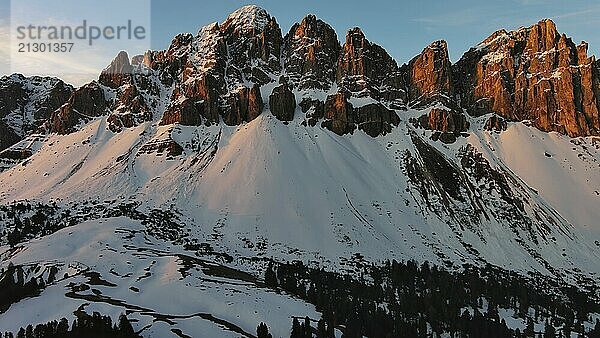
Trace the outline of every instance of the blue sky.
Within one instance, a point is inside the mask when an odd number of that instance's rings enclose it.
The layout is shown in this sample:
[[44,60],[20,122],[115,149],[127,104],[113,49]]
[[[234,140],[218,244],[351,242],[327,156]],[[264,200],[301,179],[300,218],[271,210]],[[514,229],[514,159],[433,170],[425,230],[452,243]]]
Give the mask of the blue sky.
[[241,6],[252,3],[263,7],[278,20],[284,34],[288,31],[292,24],[302,19],[305,14],[312,13],[333,26],[338,35],[338,39],[343,40],[348,29],[355,26],[361,27],[369,39],[383,46],[401,65],[417,54],[430,42],[439,39],[447,39],[452,60],[456,61],[463,53],[499,28],[512,29],[533,24],[543,18],[552,18],[557,24],[559,30],[572,37],[576,43],[582,40],[590,42],[590,53],[599,54],[600,46],[600,1],[578,0],[507,0],[501,1],[445,0],[389,1],[365,0],[327,1],[322,0],[290,1],[273,0],[246,2],[229,0],[207,1],[175,0],[152,0],[153,46],[157,48],[166,48],[175,33],[183,31],[196,32],[199,27],[214,21],[222,21],[226,15]]
[[[215,21],[223,21],[229,13],[244,5],[255,4],[264,8],[277,19],[284,35],[293,23],[301,20],[306,14],[311,13],[332,25],[338,35],[338,39],[343,41],[347,30],[355,26],[361,27],[370,40],[381,45],[401,64],[405,63],[431,42],[438,39],[445,39],[448,43],[451,58],[454,63],[467,50],[500,28],[515,29],[521,26],[528,26],[543,18],[552,18],[557,24],[559,31],[566,33],[577,43],[584,40],[590,43],[589,54],[600,55],[600,1],[580,0],[565,1],[561,0],[514,0],[492,1],[455,0],[387,1],[367,0],[325,1],[321,0],[291,1],[271,0],[244,2],[229,0],[149,0],[151,4],[151,28],[150,40],[152,49],[166,49],[173,36],[181,32],[197,32],[200,27]],[[10,14],[10,0],[0,0],[0,47],[4,47],[7,39],[7,25]],[[1,63],[7,63],[6,48],[0,48],[0,74],[9,72]],[[98,9],[106,2],[99,0],[72,0],[90,3],[90,7]],[[71,80],[77,85],[96,77],[96,73]],[[102,64],[107,64],[113,56],[96,55],[96,59],[103,59]],[[130,56],[144,51],[129,50]],[[100,71],[102,67],[95,60],[94,67]],[[49,7],[54,2],[64,0],[46,0]],[[13,0],[36,2],[44,0]],[[111,6],[112,10],[120,9]],[[117,53],[106,51],[112,55]]]

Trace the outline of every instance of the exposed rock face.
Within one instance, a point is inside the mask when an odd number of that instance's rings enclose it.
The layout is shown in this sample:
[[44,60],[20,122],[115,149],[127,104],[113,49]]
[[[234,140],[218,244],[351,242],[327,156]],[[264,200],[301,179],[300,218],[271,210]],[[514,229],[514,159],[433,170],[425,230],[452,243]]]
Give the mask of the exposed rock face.
[[24,103],[27,98],[27,93],[23,85],[25,77],[19,74],[16,74],[9,77],[7,76],[0,79],[2,85],[0,88],[0,104],[2,108],[0,112],[2,119],[8,115],[13,111],[18,110]]
[[272,93],[269,97],[269,107],[273,115],[278,119],[282,121],[292,121],[294,117],[294,113],[296,105],[295,95],[293,93],[289,88],[287,84],[283,83],[273,89]]
[[4,121],[0,120],[0,151],[1,151],[13,145],[21,140],[21,138],[15,133],[13,129],[8,126]]
[[324,102],[317,99],[314,99],[306,97],[302,99],[299,105],[303,113],[305,113],[307,123],[313,128],[318,122],[318,121],[324,117]]
[[166,109],[161,124],[178,122],[185,124],[197,124],[201,120],[206,124],[217,124],[221,118],[229,125],[234,125],[249,121],[257,117],[262,111],[263,104],[259,89],[261,84],[269,83],[281,70],[280,60],[282,41],[281,31],[275,19],[263,9],[252,5],[243,7],[229,15],[222,24],[214,23],[202,28],[196,36],[189,34],[181,34],[176,37],[167,51],[145,53],[142,63],[161,74],[161,81],[168,85],[175,83],[170,106]]
[[342,91],[327,97],[324,109],[324,115],[325,119],[321,125],[339,135],[351,133],[357,128],[374,137],[390,132],[392,127],[397,125],[401,121],[394,111],[390,110],[380,103],[371,103],[355,108],[348,101],[350,93],[346,91]]
[[217,23],[202,28],[196,37],[190,34],[180,34],[174,38],[168,50],[146,55],[144,64],[150,64],[151,68],[161,75],[161,81],[168,86],[175,82],[175,87],[171,96],[171,102],[164,113],[161,124],[171,124],[177,122],[186,125],[199,125],[203,117],[206,124],[218,123],[220,119],[220,96],[226,94],[224,77],[226,64],[227,48],[221,34]]
[[294,24],[284,39],[284,58],[286,71],[290,78],[291,83],[301,89],[328,89],[336,78],[336,67],[341,48],[335,32],[331,26],[312,15],[308,15],[299,23]]
[[18,74],[0,78],[0,151],[10,146],[37,131],[45,123],[52,113],[66,102],[73,91],[71,86],[56,78],[42,77],[28,77]]
[[231,92],[227,102],[228,104],[223,117],[224,122],[228,125],[238,125],[244,122],[252,121],[262,113],[263,103],[260,91],[260,86],[255,83],[251,89],[243,85],[236,90]]
[[484,130],[500,132],[505,131],[507,128],[507,123],[505,119],[495,114],[491,115],[486,121],[484,126]]
[[201,126],[204,109],[204,102],[186,98],[176,104],[171,105],[164,113],[160,123],[162,125],[166,125],[178,123],[189,126]]
[[104,90],[100,87],[98,83],[94,81],[77,89],[65,104],[53,113],[50,121],[50,131],[61,134],[65,134],[73,132],[75,127],[79,122],[87,120],[91,117],[97,117],[107,114],[108,101],[106,100]]
[[281,69],[280,57],[282,42],[282,34],[280,28],[275,19],[268,14],[264,9],[254,5],[249,5],[241,8],[230,14],[224,22],[220,25],[220,29],[223,36],[228,45],[228,49],[232,64],[244,74],[248,78],[252,81],[260,84],[264,84],[270,82],[270,78],[267,73],[275,73]]
[[455,88],[461,98],[461,104],[473,115],[477,116],[492,112],[511,120],[530,120],[533,125],[544,131],[557,131],[570,136],[596,135],[600,129],[598,91],[594,89],[595,76],[593,68],[594,58],[587,58],[587,44],[576,45],[564,35],[559,34],[552,20],[543,20],[535,25],[512,32],[498,31],[474,48],[467,52],[453,68],[453,79]]
[[144,98],[137,86],[132,84],[125,84],[120,89],[118,93],[116,102],[112,104],[116,107],[110,115],[108,119],[109,127],[113,132],[119,132],[126,128],[130,128],[138,125],[143,122],[152,121],[153,115]]
[[441,131],[439,132],[457,134],[468,131],[469,124],[464,115],[458,112],[450,110],[438,108],[432,108],[428,114],[424,115],[419,118],[419,123],[421,127],[430,130]]
[[[167,51],[149,51],[130,60],[126,52],[120,52],[100,76],[98,82],[84,86],[77,91],[58,81],[39,104],[31,105],[28,100],[33,95],[17,83],[0,85],[0,126],[5,132],[0,137],[0,150],[43,125],[53,132],[68,133],[83,119],[108,114],[108,126],[114,133],[153,120],[163,114],[160,124],[209,125],[223,122],[229,125],[237,125],[254,120],[264,110],[260,87],[285,75],[286,82],[273,90],[269,98],[270,109],[277,118],[284,121],[293,121],[296,102],[294,93],[302,98],[300,106],[305,115],[304,124],[314,126],[319,123],[342,135],[359,128],[372,136],[388,133],[400,120],[393,110],[420,109],[439,104],[447,109],[435,110],[421,119],[424,127],[446,134],[457,134],[467,129],[462,109],[475,116],[494,113],[506,120],[489,120],[490,128],[500,130],[507,120],[525,121],[545,131],[556,131],[572,136],[600,134],[600,63],[587,55],[587,43],[576,45],[565,36],[558,33],[552,21],[544,20],[535,25],[512,32],[499,31],[465,54],[457,64],[450,65],[446,41],[435,41],[401,68],[383,48],[369,41],[358,27],[349,30],[342,48],[332,27],[310,14],[295,24],[283,39],[277,21],[258,6],[244,6],[227,17],[223,22],[206,25],[195,35],[187,33],[176,35]],[[337,90],[324,101],[323,96]]]
[[328,96],[325,103],[325,121],[323,121],[322,126],[330,130],[339,135],[343,135],[349,133],[353,133],[356,127],[353,117],[353,107],[348,101],[350,94],[344,91]]
[[396,104],[400,107],[405,99],[405,93],[402,87],[402,80],[396,63],[388,53],[381,47],[368,41],[365,37],[362,31],[358,28],[354,28],[348,31],[341,55],[338,61],[337,74],[337,81],[339,86],[352,92],[354,96],[369,96],[377,100],[383,100],[391,102],[397,100]]
[[109,114],[107,121],[109,129],[114,132],[120,132],[124,129],[134,127],[142,123],[152,121],[154,117],[153,111],[159,104],[161,92],[160,83],[167,78],[171,81],[169,72],[163,69],[165,75],[160,76],[150,68],[152,62],[145,63],[146,56],[152,55],[150,51],[143,56],[139,55],[134,57],[130,63],[126,52],[121,51],[105,69],[100,74],[98,82],[103,86],[106,93],[105,97],[110,98],[107,107]]
[[131,74],[133,70],[129,60],[128,54],[124,51],[120,51],[107,68],[102,71],[99,77],[99,83],[107,86],[111,88],[116,88],[121,86],[127,82],[131,81]]
[[144,145],[140,148],[139,153],[144,154],[155,154],[159,156],[166,155],[166,159],[170,160],[182,154],[184,150],[182,146],[172,139],[170,135],[167,138],[158,140],[152,140]]
[[449,59],[446,41],[440,40],[434,42],[425,48],[422,53],[414,58],[407,64],[402,67],[401,71],[407,85],[408,100],[414,103],[426,103],[431,100],[452,97],[453,90],[451,64]]
[[400,120],[395,112],[387,108],[382,103],[372,103],[354,108],[354,118],[360,130],[362,130],[370,136],[375,137],[389,133],[393,127],[399,124]]

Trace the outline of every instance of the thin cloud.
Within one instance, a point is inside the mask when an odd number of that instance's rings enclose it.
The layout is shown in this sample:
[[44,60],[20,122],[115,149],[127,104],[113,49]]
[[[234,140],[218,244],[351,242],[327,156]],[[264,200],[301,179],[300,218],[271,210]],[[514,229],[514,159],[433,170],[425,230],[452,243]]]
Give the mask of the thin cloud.
[[551,19],[556,19],[556,20],[560,19],[564,19],[573,18],[584,16],[591,14],[599,13],[600,11],[600,6],[594,6],[594,7],[583,10],[564,13],[551,17]]
[[442,15],[438,15],[426,17],[414,18],[412,21],[432,26],[440,27],[441,26],[460,26],[469,25],[477,22],[481,20],[481,15],[480,11],[470,8],[465,9],[449,13],[445,13]]
[[0,74],[8,74],[10,71],[10,37],[9,32],[8,21],[4,19],[0,19]]

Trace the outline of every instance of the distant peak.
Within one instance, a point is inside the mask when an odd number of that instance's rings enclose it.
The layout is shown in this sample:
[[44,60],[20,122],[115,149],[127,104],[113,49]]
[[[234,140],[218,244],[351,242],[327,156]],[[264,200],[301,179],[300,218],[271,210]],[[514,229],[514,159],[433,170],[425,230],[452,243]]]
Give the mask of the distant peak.
[[535,24],[528,28],[532,29],[537,26],[537,27],[546,31],[547,32],[553,32],[554,34],[558,33],[557,30],[556,25],[553,20],[552,20],[548,18],[540,20],[537,24]]
[[128,54],[125,50],[121,50],[117,55],[106,68],[105,68],[103,72],[112,73],[125,73],[130,72],[130,67],[131,67]]
[[307,20],[317,21],[315,20],[317,19],[315,14],[307,14],[304,19]]
[[265,9],[259,6],[255,5],[247,5],[239,8],[234,11],[230,14],[229,13],[229,17],[237,17],[251,15],[269,15]]
[[437,40],[435,41],[434,41],[429,45],[425,48],[427,49],[446,50],[447,50],[447,42],[444,40]]
[[[313,14],[307,14],[301,21],[301,22],[296,24],[292,29],[300,28],[304,31],[311,31],[315,30],[324,29],[331,31],[335,34],[335,32],[331,26],[327,23],[317,18],[317,16]],[[310,33],[307,34],[310,35]]]
[[312,14],[307,14],[302,20],[300,24],[304,26],[309,25],[314,25],[318,21],[316,15]]
[[364,37],[364,33],[362,31],[360,27],[354,27],[348,30],[348,35],[359,35]]
[[247,5],[238,9],[230,14],[222,24],[222,27],[235,26],[240,29],[252,29],[263,30],[267,24],[272,18],[266,10],[256,5]]
[[541,20],[537,23],[539,24],[543,24],[542,23],[547,25],[551,25],[555,26],[555,24],[553,20],[549,18],[545,18]]

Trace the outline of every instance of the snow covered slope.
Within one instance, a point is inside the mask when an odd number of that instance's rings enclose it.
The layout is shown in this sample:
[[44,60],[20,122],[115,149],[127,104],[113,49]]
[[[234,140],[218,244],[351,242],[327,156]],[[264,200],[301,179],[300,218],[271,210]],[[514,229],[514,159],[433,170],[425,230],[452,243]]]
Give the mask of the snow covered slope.
[[[3,252],[2,260],[8,259],[16,265],[37,267],[40,263],[49,269],[56,267],[56,280],[48,285],[38,297],[25,299],[10,307],[9,311],[0,315],[0,329],[15,331],[32,323],[42,323],[63,317],[73,320],[75,310],[98,311],[116,318],[120,313],[131,312],[130,318],[141,331],[144,337],[177,337],[179,332],[208,337],[253,337],[257,323],[261,321],[272,320],[287,324],[271,330],[278,336],[286,336],[288,319],[293,315],[319,318],[312,306],[282,294],[278,294],[266,288],[252,275],[226,267],[211,260],[192,256],[180,247],[168,245],[144,234],[144,226],[128,218],[120,217],[85,222],[73,228],[64,229],[40,240],[31,241],[23,252],[18,249]],[[27,278],[33,278],[42,274],[38,271]]]
[[[600,277],[600,138],[593,136],[575,138],[541,131],[523,122],[508,122],[491,113],[477,117],[468,115],[447,92],[426,92],[420,87],[403,87],[403,72],[382,48],[367,41],[359,29],[353,29],[342,49],[329,26],[309,15],[283,42],[277,22],[257,6],[246,6],[221,23],[205,27],[196,35],[178,34],[169,49],[129,60],[121,53],[96,81],[75,91],[69,101],[53,112],[51,134],[30,136],[7,150],[28,149],[27,154],[2,163],[0,178],[0,268],[15,264],[29,271],[60,271],[39,296],[14,303],[0,317],[0,327],[14,330],[29,322],[43,322],[72,314],[80,306],[114,316],[127,310],[144,336],[157,337],[205,332],[207,336],[252,336],[258,321],[272,322],[274,336],[286,336],[291,316],[320,318],[313,306],[265,287],[260,278],[268,261],[300,261],[341,271],[358,272],[363,262],[382,262],[388,259],[426,261],[457,271],[465,264],[481,267],[489,264],[524,275],[533,273],[581,287],[597,285]],[[320,68],[312,54],[339,64],[338,74]],[[449,70],[435,70],[441,87],[450,87]],[[311,35],[310,24],[327,32],[323,36]],[[133,69],[128,74],[111,74],[108,69]],[[313,46],[329,46],[316,54]],[[37,306],[43,300],[53,311]],[[443,50],[435,49],[436,57],[443,57]],[[384,65],[390,72],[377,75]],[[418,104],[409,97],[419,93]],[[494,120],[498,128],[487,127]]]
[[[598,272],[598,227],[591,223],[598,200],[598,149],[594,139],[570,139],[541,132],[517,123],[501,134],[487,132],[475,133],[450,145],[432,141],[409,124],[402,124],[388,135],[374,139],[362,133],[340,137],[324,129],[302,126],[298,120],[286,125],[265,113],[250,123],[238,127],[216,126],[205,127],[153,126],[151,122],[115,135],[106,128],[105,118],[101,118],[76,133],[65,136],[51,136],[28,161],[1,174],[3,204],[23,200],[74,202],[99,200],[138,201],[149,207],[163,208],[173,206],[192,219],[189,228],[206,241],[214,235],[220,239],[214,244],[233,254],[275,256],[285,259],[308,258],[335,262],[354,253],[361,253],[371,260],[414,258],[420,260],[461,262],[481,259],[499,266],[523,271],[578,268],[593,275]],[[411,180],[413,165],[421,166],[425,172],[430,161],[444,161],[452,170],[441,175],[460,175],[446,183],[435,177],[431,178],[433,187],[424,187]],[[460,160],[471,156],[467,149],[482,152],[499,177],[488,181],[468,172]],[[171,140],[183,146],[183,155],[176,156],[143,150]],[[523,204],[521,212],[502,198],[501,184],[506,184],[511,199]],[[519,134],[533,140],[527,144],[528,164],[516,154],[522,151]],[[557,199],[557,190],[577,201],[574,208]],[[524,168],[543,168],[564,172],[532,175]],[[556,188],[561,182],[552,182],[553,177],[565,177],[564,188]],[[555,169],[546,162],[569,163]]]
[[[2,205],[22,200],[57,203],[66,209],[85,214],[83,204],[115,206],[132,202],[148,214],[153,208],[178,211],[185,236],[175,235],[171,240],[185,238],[208,245],[214,251],[232,255],[233,263],[211,258],[206,264],[221,264],[254,274],[265,267],[248,265],[252,257],[310,261],[351,272],[357,262],[413,259],[441,264],[489,263],[524,274],[531,270],[576,283],[585,283],[584,276],[597,280],[600,269],[599,227],[579,222],[595,215],[598,198],[598,149],[594,139],[572,139],[547,134],[516,122],[504,133],[477,132],[450,145],[431,142],[426,134],[405,123],[383,138],[373,138],[361,133],[340,137],[325,129],[302,126],[298,119],[287,125],[266,114],[243,126],[184,127],[179,125],[158,127],[150,123],[116,134],[106,129],[105,118],[100,118],[76,133],[65,136],[51,136],[33,157],[0,175]],[[194,313],[208,313],[251,332],[257,322],[287,316],[316,316],[312,308],[266,290],[246,287],[247,282],[214,280],[199,269],[185,277],[186,255],[203,262],[197,251],[171,245],[169,239],[143,236],[144,225],[125,217],[107,219],[86,213],[91,220],[12,248],[2,247],[2,263],[27,264],[38,262],[67,265],[78,261],[115,286],[93,286],[102,293],[98,295],[89,290],[69,294],[63,287],[89,277],[82,273],[50,287],[41,294],[43,301],[59,304],[67,316],[85,300],[94,308],[115,316],[129,306],[147,309],[135,314],[141,328],[158,316],[167,316],[178,324],[173,326],[155,324],[143,332],[163,338],[168,330],[180,328],[185,332],[220,330],[223,326]],[[496,170],[507,180],[479,182],[462,168],[458,171],[471,186],[460,184],[458,190],[473,189],[452,197],[444,193],[443,183],[429,181],[435,188],[420,186],[409,178],[410,167],[427,163],[415,143],[429,148],[458,169],[468,143],[485,155],[491,164],[488,170]],[[547,168],[546,161],[559,161],[570,164],[553,170],[564,170],[563,191],[578,202],[579,217],[568,218],[572,209],[553,198],[557,182],[527,176],[527,167]],[[15,304],[1,319],[2,327],[18,328],[23,322],[22,313],[37,313],[36,322],[49,321],[54,314],[42,313],[36,306],[40,300],[35,298]],[[170,138],[185,149],[180,157],[140,150]],[[523,202],[523,220],[510,209],[494,186],[505,182],[515,198]],[[523,143],[511,141],[520,135],[532,140],[526,167],[514,157]],[[228,318],[233,313],[243,313],[240,303],[249,310],[279,308],[276,312],[257,313],[248,318]],[[192,299],[181,288],[195,285],[206,291]],[[152,274],[139,286],[145,268]],[[109,298],[121,303],[103,306]],[[131,287],[144,291],[141,298]],[[566,175],[571,169],[581,175]]]

